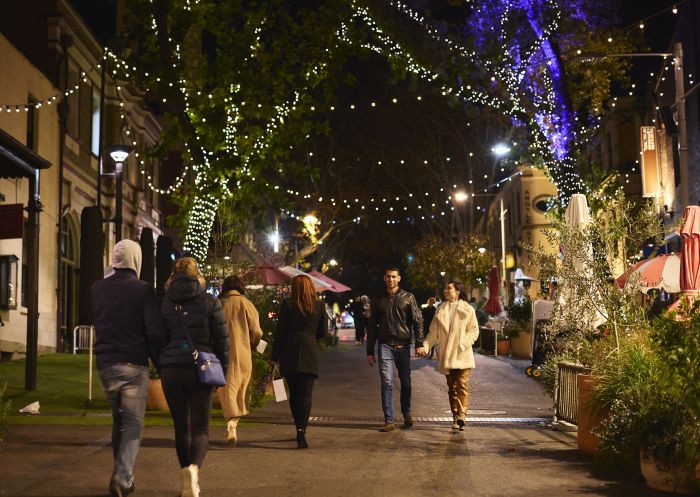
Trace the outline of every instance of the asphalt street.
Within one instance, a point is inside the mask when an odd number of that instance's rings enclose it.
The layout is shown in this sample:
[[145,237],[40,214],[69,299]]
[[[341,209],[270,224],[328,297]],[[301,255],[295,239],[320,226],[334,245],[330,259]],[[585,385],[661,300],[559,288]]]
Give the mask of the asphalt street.
[[[239,443],[235,448],[225,443],[223,427],[211,429],[211,447],[201,471],[201,496],[287,497],[316,496],[398,497],[439,496],[649,496],[664,495],[647,489],[642,481],[632,477],[625,479],[604,477],[596,471],[591,459],[578,453],[572,434],[549,429],[546,422],[551,415],[551,401],[536,382],[524,375],[525,361],[476,355],[476,367],[470,382],[471,394],[467,428],[463,433],[451,434],[445,379],[435,369],[435,361],[416,357],[412,362],[414,428],[380,434],[382,419],[377,368],[366,365],[365,349],[346,339],[338,347],[326,349],[322,354],[321,374],[315,389],[311,425],[308,431],[309,450],[297,450],[287,402],[270,403],[250,416],[239,428]],[[112,462],[108,427],[12,426],[5,449],[0,454],[0,496],[105,496]],[[147,427],[135,471],[136,494],[144,496],[178,496],[179,474],[170,427]],[[398,411],[398,389],[394,399]]]

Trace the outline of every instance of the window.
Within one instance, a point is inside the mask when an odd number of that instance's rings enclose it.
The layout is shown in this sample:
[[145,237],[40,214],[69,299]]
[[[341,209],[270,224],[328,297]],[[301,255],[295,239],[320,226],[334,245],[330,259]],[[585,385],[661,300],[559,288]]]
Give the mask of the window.
[[38,109],[35,107],[38,102],[35,98],[30,95],[28,99],[27,124],[26,146],[34,151],[38,151],[38,133],[39,129],[38,122]]
[[97,156],[99,155],[101,115],[100,102],[100,92],[98,88],[92,86],[92,111],[91,134],[91,151],[93,155]]

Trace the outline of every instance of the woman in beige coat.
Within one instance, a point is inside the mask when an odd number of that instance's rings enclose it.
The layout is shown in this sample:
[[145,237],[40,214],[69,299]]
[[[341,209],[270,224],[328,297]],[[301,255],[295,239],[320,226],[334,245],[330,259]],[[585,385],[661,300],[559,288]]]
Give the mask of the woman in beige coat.
[[471,305],[467,303],[463,285],[460,281],[454,280],[449,282],[445,290],[446,301],[440,305],[430,326],[428,335],[423,343],[423,347],[417,351],[417,355],[426,356],[431,347],[438,343],[437,356],[438,368],[441,373],[446,375],[450,405],[453,416],[452,431],[463,431],[468,407],[468,382],[471,371],[475,366],[472,345],[478,337],[479,330],[475,312]]
[[230,342],[229,359],[225,386],[219,391],[222,408],[227,421],[227,440],[235,445],[237,438],[237,425],[241,417],[248,414],[248,408],[250,397],[250,381],[252,374],[252,351],[260,342],[263,333],[259,321],[259,315],[253,304],[244,296],[245,290],[241,280],[236,276],[228,276],[222,286],[221,297],[223,301],[223,308],[229,330]]

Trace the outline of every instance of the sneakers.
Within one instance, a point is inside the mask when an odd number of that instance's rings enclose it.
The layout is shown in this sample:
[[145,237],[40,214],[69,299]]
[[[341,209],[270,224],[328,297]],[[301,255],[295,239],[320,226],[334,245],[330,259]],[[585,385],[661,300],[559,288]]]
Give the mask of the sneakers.
[[181,497],[199,497],[198,472],[198,467],[193,464],[181,469]]
[[131,486],[127,487],[123,486],[115,480],[111,480],[109,487],[110,497],[126,497],[130,493],[131,493],[135,490],[135,486],[132,481]]
[[385,422],[384,426],[378,431],[383,432],[390,432],[395,430],[396,428],[395,424],[392,422]]
[[413,420],[411,415],[410,414],[408,415],[404,415],[404,425],[403,423],[404,428],[411,428],[413,425]]
[[453,418],[452,429],[453,433],[454,433],[460,430],[460,428],[457,417],[455,417]]
[[227,441],[235,447],[237,440],[237,426],[239,418],[233,418],[228,420],[227,425]]

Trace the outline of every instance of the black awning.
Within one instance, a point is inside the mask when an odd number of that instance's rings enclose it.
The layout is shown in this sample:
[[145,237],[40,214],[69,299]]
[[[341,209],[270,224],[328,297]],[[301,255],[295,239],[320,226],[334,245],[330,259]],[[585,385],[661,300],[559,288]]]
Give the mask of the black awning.
[[23,177],[30,178],[34,177],[36,169],[48,169],[52,164],[38,155],[33,151],[2,130],[0,130],[0,178],[19,178]]

